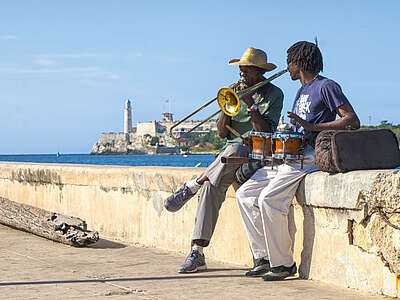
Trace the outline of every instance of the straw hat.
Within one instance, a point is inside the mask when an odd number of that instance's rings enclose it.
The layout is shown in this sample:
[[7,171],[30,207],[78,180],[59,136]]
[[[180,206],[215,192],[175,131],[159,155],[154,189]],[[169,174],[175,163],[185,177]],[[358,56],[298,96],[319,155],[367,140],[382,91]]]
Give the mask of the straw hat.
[[248,48],[244,53],[240,59],[233,59],[229,61],[230,66],[231,65],[248,66],[253,66],[264,69],[264,70],[269,71],[270,71],[276,68],[276,64],[268,63],[267,61],[267,57],[266,53],[262,50],[253,48]]

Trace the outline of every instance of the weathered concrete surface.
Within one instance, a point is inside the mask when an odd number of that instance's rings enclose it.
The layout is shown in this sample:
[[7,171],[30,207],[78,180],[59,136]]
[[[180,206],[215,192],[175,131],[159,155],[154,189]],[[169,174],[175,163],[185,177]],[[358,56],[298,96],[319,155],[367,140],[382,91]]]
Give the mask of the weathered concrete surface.
[[[196,200],[189,201],[179,212],[169,213],[163,208],[162,201],[183,183],[204,171],[196,168],[182,168],[54,165],[11,163],[0,163],[0,196],[15,201],[32,205],[64,214],[79,217],[87,221],[89,229],[99,231],[101,237],[110,237],[121,241],[187,253],[189,249],[196,209]],[[385,197],[391,194],[395,208],[398,202],[399,187],[389,181],[396,183],[399,175],[398,171],[385,170],[353,172],[331,176],[318,172],[307,176],[303,186],[299,191],[299,202],[295,201],[290,219],[290,227],[294,240],[294,253],[302,277],[333,283],[338,285],[391,296],[399,296],[399,279],[395,280],[398,248],[397,231],[386,231],[388,224],[374,223],[378,213],[366,209],[361,200],[367,199],[368,195],[380,194],[378,177],[383,173],[387,184]],[[220,218],[210,247],[206,249],[206,256],[220,261],[246,265],[251,265],[251,255],[232,189],[230,189],[220,214]],[[385,210],[392,222],[396,222],[399,211]]]
[[329,175],[328,173],[318,172],[308,175],[303,182],[298,192],[298,199],[301,204],[313,207],[327,208],[333,208],[336,216],[343,214],[342,210],[347,210],[348,231],[350,244],[356,245],[363,251],[374,254],[382,259],[385,265],[387,265],[392,273],[400,273],[400,170],[368,170],[366,171],[356,171],[343,174]]
[[303,202],[307,205],[322,207],[346,209],[356,209],[360,208],[361,199],[368,197],[371,199],[374,197],[379,197],[379,201],[383,206],[388,205],[387,200],[390,198],[393,206],[395,202],[399,205],[399,199],[400,187],[399,182],[400,174],[400,170],[363,170],[361,171],[355,171],[331,175],[325,172],[316,172],[308,175],[302,183],[303,195],[299,201]]
[[0,291],[0,299],[24,300],[29,299],[64,299],[162,299],[166,300],[187,299],[265,299],[293,300],[298,299],[319,299],[334,300],[341,299],[366,300],[383,299],[383,297],[369,295],[355,290],[340,288],[330,285],[309,280],[290,279],[283,282],[265,282],[258,278],[248,278],[242,275],[246,271],[237,265],[221,264],[208,260],[209,271],[195,274],[183,275],[176,272],[178,266],[182,263],[184,256],[170,253],[166,251],[126,245],[115,242],[103,240],[89,248],[75,248],[56,243],[0,225]]

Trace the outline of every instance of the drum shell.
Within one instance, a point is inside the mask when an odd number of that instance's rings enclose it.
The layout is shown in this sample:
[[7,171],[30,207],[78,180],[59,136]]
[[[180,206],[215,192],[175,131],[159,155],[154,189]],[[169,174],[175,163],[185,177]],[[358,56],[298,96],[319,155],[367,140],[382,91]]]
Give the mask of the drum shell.
[[288,155],[286,154],[293,155],[297,155],[301,154],[299,150],[302,148],[303,140],[302,136],[297,134],[291,133],[275,133],[272,138],[274,146],[275,151],[274,152],[275,155]]
[[272,154],[272,134],[270,133],[258,132],[251,131],[249,135],[252,141],[252,151],[251,156],[254,158],[263,158],[270,157]]

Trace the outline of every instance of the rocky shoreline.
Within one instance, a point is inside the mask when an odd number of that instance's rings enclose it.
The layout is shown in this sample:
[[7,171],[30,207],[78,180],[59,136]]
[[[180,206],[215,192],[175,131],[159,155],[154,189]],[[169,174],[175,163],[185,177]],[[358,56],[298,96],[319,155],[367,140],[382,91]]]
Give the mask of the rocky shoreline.
[[131,134],[117,133],[102,133],[100,137],[99,141],[94,144],[90,153],[92,155],[138,155],[171,154],[180,154],[180,148],[169,141],[164,141],[164,139],[159,139],[162,144],[158,143],[152,146],[150,139],[148,137],[144,137],[138,136],[132,133]]

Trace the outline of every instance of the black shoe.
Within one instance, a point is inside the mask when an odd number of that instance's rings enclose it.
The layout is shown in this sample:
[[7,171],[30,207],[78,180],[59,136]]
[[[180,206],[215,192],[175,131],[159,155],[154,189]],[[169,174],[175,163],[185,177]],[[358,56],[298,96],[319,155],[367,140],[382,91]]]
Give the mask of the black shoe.
[[270,271],[271,269],[269,260],[267,260],[262,258],[260,259],[255,259],[254,262],[254,267],[247,272],[246,271],[245,276],[253,277],[254,276],[258,276],[266,273]]
[[272,267],[270,272],[263,276],[263,280],[268,281],[279,281],[284,279],[287,277],[295,275],[297,272],[297,267],[295,262],[291,267],[280,266],[276,267]]

